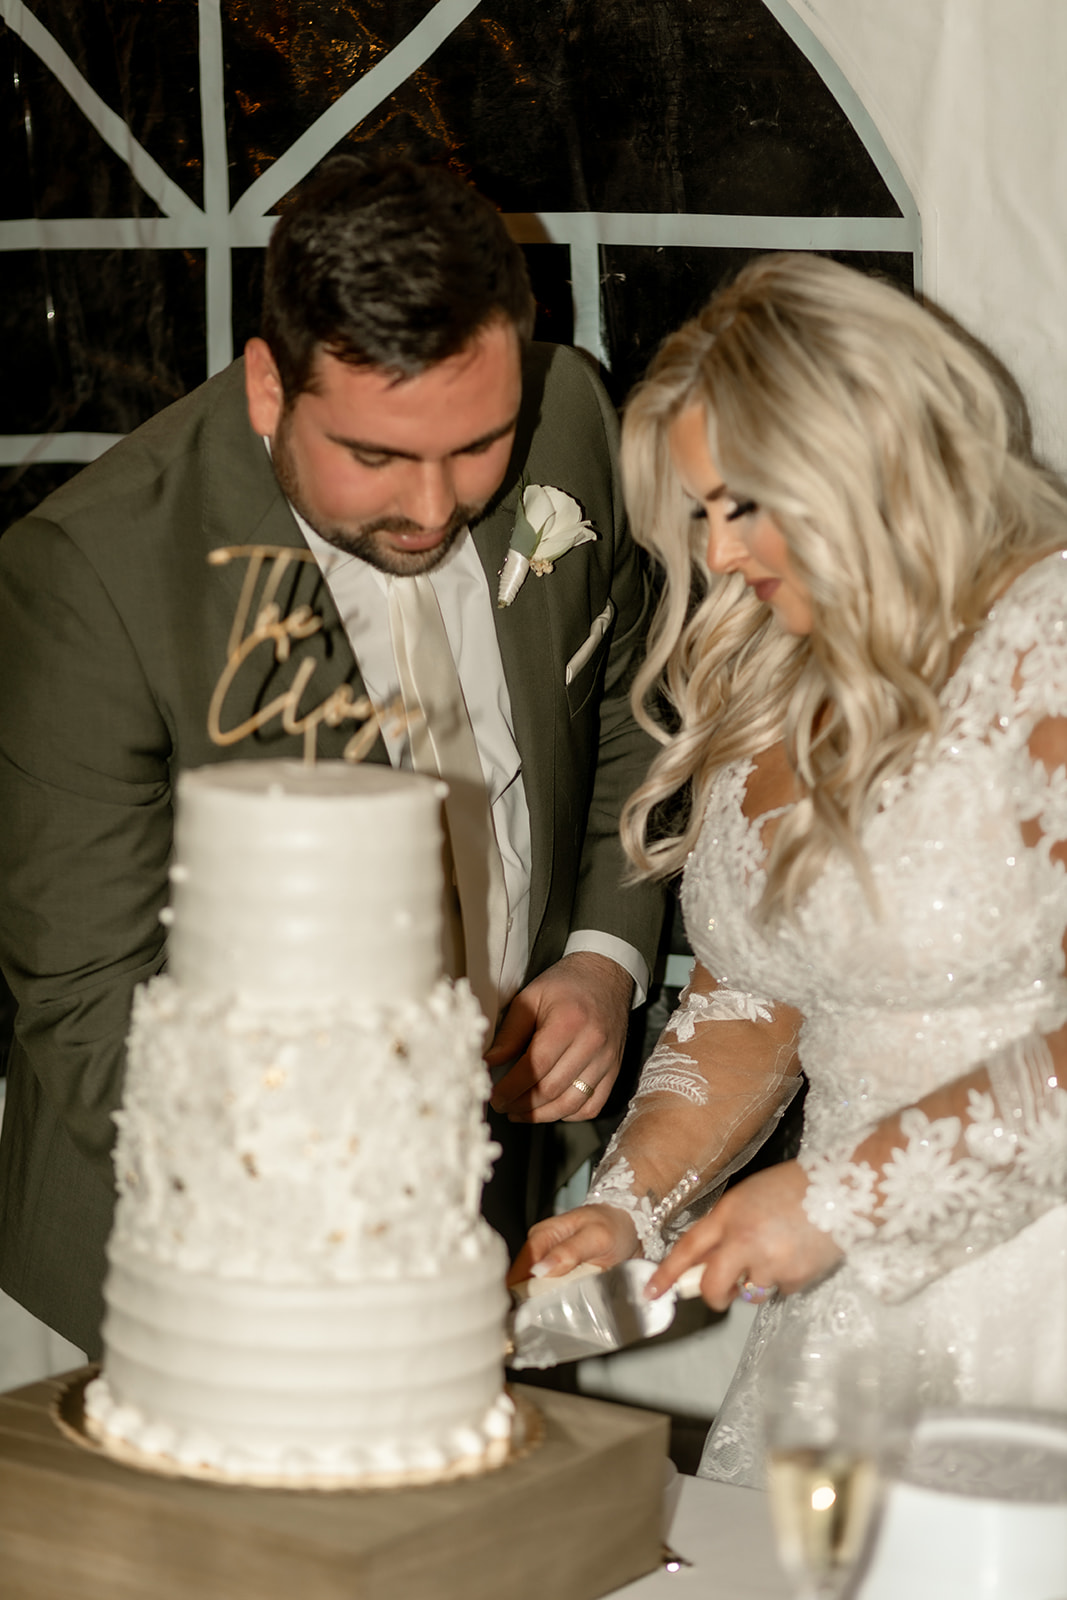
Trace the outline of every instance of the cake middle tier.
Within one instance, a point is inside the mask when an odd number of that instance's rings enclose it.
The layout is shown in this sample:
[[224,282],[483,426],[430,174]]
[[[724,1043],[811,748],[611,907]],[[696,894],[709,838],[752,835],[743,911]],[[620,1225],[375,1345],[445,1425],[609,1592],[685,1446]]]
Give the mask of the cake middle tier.
[[441,980],[423,1000],[382,1005],[338,1001],[268,1014],[209,994],[190,993],[165,974],[138,989],[134,1000],[123,1107],[116,1115],[115,1166],[118,1194],[113,1241],[186,1271],[267,1282],[320,1282],[434,1276],[443,1260],[480,1257],[489,1228],[479,1215],[480,1194],[496,1152],[483,1116],[490,1080],[479,1049],[485,1022],[466,985]]

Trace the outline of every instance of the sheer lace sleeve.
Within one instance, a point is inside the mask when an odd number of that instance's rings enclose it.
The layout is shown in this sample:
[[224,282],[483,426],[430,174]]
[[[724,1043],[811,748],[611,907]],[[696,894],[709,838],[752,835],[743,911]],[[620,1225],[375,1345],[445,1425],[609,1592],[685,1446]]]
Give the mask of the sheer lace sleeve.
[[[834,1237],[870,1289],[885,1301],[901,1300],[945,1272],[988,1251],[1067,1198],[1067,1025],[1062,1025],[1006,1044],[970,1073],[884,1122],[856,1148],[801,1160],[810,1182],[804,1204],[810,1221]],[[1067,865],[1067,688],[1062,671],[1041,673],[1047,659],[1038,644],[1018,660],[1013,681],[1011,714],[1001,716],[988,738],[1003,740],[1006,761],[1015,751],[1018,780],[1012,782],[1023,849],[1038,851],[1053,878],[1063,879]],[[1056,892],[1067,905],[1067,889]]]
[[595,1174],[586,1203],[612,1205],[631,1215],[645,1257],[658,1261],[699,1209],[706,1209],[721,1191],[728,1177],[748,1160],[772,1132],[800,1083],[795,1044],[801,1018],[794,1011],[741,991],[719,986],[699,965],[644,1069],[629,1109]]

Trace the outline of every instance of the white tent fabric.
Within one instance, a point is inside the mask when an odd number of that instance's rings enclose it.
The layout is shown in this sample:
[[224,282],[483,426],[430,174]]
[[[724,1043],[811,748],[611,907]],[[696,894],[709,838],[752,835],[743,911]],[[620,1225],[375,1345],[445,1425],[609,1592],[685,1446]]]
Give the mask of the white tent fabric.
[[909,184],[923,220],[923,288],[994,350],[1017,378],[1032,408],[1037,453],[1061,471],[1067,470],[1067,157],[1067,124],[1061,111],[1067,59],[1067,7],[1062,0],[835,0],[790,0],[790,4],[828,51],[861,99]]

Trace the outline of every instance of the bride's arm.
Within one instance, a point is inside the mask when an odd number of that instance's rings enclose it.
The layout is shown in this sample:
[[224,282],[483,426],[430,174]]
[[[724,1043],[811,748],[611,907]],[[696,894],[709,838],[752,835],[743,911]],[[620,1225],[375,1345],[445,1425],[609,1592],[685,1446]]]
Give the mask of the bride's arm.
[[[1067,1024],[1028,1036],[1002,1047],[976,1069],[880,1124],[845,1160],[823,1157],[804,1164],[809,1185],[803,1201],[807,1217],[841,1246],[875,1292],[887,1299],[900,1299],[951,1268],[985,1252],[1067,1198]],[[1059,714],[1030,718],[1028,799],[1022,807],[1022,848],[1042,852],[1063,872],[1067,867],[1067,718]],[[1014,687],[1024,704],[1043,693],[1054,702],[1055,690],[1041,683],[1037,658],[1022,658]]]
[[660,1040],[645,1065],[634,1098],[595,1175],[585,1206],[536,1226],[511,1276],[517,1280],[537,1264],[539,1272],[561,1273],[586,1260],[604,1266],[638,1252],[660,1260],[673,1236],[692,1221],[694,1205],[706,1209],[733,1172],[745,1163],[771,1133],[800,1083],[795,1043],[801,1018],[795,1011],[720,985],[699,964]]
[[1000,1050],[982,1066],[884,1121],[844,1160],[826,1156],[803,1163],[808,1182],[803,1202],[808,1219],[833,1238],[875,1294],[896,1301],[1008,1238],[1067,1196],[1067,1027],[1048,1035],[1031,1035]]
[[984,1064],[883,1121],[854,1149],[785,1163],[751,1177],[728,1192],[711,1213],[691,1226],[652,1280],[649,1292],[661,1293],[692,1265],[705,1263],[702,1293],[712,1307],[725,1309],[746,1277],[787,1294],[811,1285],[846,1257],[868,1289],[884,1301],[900,1301],[936,1278],[1003,1242],[1067,1196],[1067,1026],[1051,1034],[1029,1036],[1000,1050]]
[[[704,1297],[720,1308],[735,1296],[738,1275],[751,1276],[790,1293],[824,1274],[844,1255],[875,1295],[889,1301],[903,1299],[932,1280],[1001,1243],[1067,1197],[1067,1022],[1007,1044],[971,1071],[878,1123],[860,1144],[763,1172],[732,1190],[710,1216],[695,1225],[653,1280],[660,1291],[696,1261],[705,1261]],[[1020,809],[1021,848],[1042,852],[1062,870],[1067,869],[1067,717],[1030,717],[1028,797]],[[1028,686],[1022,669],[1015,689],[1025,695]],[[1067,925],[1067,887],[1064,883],[1064,921]]]

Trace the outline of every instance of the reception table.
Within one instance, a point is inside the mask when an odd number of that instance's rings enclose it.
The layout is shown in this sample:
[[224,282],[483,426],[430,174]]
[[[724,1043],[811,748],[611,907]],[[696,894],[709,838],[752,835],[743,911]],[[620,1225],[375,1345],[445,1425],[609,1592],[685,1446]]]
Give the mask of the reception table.
[[790,1600],[793,1593],[776,1560],[767,1498],[764,1493],[679,1475],[669,1486],[666,1494],[667,1540],[670,1549],[687,1563],[674,1570],[663,1568],[614,1591],[611,1600]]

